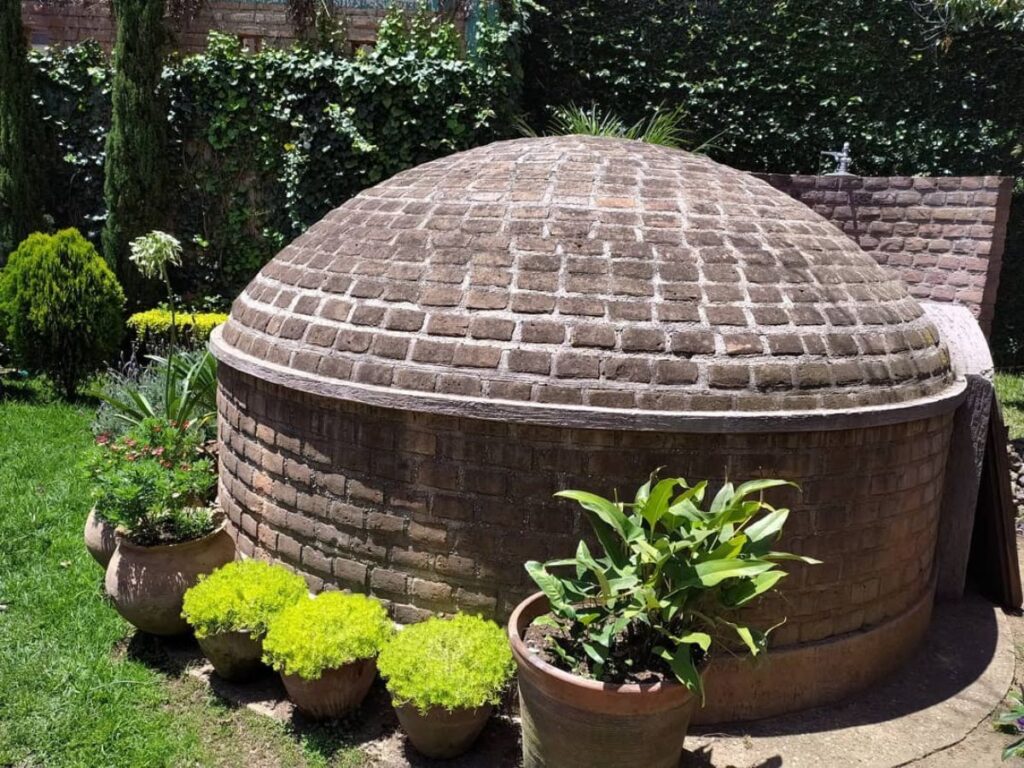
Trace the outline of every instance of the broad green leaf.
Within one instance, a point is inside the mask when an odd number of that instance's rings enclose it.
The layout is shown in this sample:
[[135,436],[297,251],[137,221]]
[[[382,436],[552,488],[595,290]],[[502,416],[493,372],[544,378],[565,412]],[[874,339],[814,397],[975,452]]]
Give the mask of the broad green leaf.
[[703,585],[709,587],[715,586],[728,578],[751,577],[768,570],[774,567],[772,563],[756,560],[727,559],[711,561],[695,565],[694,569]]
[[673,477],[659,481],[648,496],[640,510],[641,515],[652,531],[667,510],[669,500],[679,481]]
[[733,607],[738,607],[773,588],[777,582],[786,576],[786,572],[779,570],[772,570],[756,575],[750,579],[725,588],[722,593],[722,600],[724,604]]
[[709,650],[712,640],[709,634],[702,632],[691,632],[678,638],[677,642],[683,644],[688,644],[698,645],[705,653]]
[[775,535],[780,532],[789,515],[789,509],[774,509],[763,517],[747,526],[744,530],[747,536],[750,540],[755,542]]
[[594,514],[602,521],[611,527],[623,540],[627,540],[627,533],[629,522],[626,516],[618,505],[604,498],[588,492],[582,491],[567,490],[558,492],[554,496],[573,500],[586,510]]
[[734,490],[732,483],[726,482],[713,499],[709,512],[712,517],[717,516],[726,509],[727,505],[731,502]]
[[753,493],[757,493],[775,487],[787,486],[799,488],[796,484],[789,481],[774,479],[759,479],[745,482],[738,487],[735,492],[736,500],[738,501]]
[[536,561],[528,561],[525,565],[526,571],[548,599],[553,611],[572,620],[576,618],[576,612],[566,599],[566,595],[562,580],[549,573],[542,564]]
[[686,644],[679,644],[673,652],[665,648],[657,649],[661,657],[667,661],[678,681],[695,693],[699,693],[703,704],[704,694],[700,674],[692,663],[690,646]]

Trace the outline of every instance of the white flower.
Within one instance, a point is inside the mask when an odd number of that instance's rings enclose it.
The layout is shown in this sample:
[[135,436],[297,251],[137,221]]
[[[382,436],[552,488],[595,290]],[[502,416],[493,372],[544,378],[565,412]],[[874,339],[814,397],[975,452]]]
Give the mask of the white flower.
[[176,238],[169,234],[159,231],[153,231],[148,234],[137,238],[131,242],[130,247],[131,252],[130,259],[137,267],[142,274],[148,278],[158,278],[163,276],[165,268],[169,265],[181,266],[181,244]]

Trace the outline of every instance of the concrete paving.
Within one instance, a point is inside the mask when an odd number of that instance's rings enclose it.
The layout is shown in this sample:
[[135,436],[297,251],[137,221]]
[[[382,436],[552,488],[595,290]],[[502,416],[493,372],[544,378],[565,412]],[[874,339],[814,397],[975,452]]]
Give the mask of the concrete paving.
[[[908,765],[958,744],[981,724],[986,724],[1012,684],[1015,665],[1014,649],[1007,617],[997,608],[979,597],[970,597],[960,602],[937,604],[926,644],[891,681],[845,703],[752,723],[710,727],[688,736],[684,768],[819,768],[823,766],[847,766],[859,768],[890,768]],[[991,757],[998,765],[998,750]]]

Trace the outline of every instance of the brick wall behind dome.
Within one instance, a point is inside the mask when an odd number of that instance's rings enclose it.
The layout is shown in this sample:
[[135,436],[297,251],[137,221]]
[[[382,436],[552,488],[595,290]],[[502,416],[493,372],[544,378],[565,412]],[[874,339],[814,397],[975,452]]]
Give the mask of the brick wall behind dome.
[[776,174],[760,174],[764,180],[798,200],[831,221],[883,265],[894,268],[915,298],[962,304],[970,308],[987,336],[990,330],[995,307],[1014,180],[1002,177],[843,177]]
[[571,504],[550,497],[556,489],[583,488],[610,495],[615,488],[630,494],[652,468],[663,465],[692,479],[779,476],[799,482],[803,492],[777,492],[771,500],[794,508],[783,547],[826,561],[813,569],[795,565],[778,602],[757,607],[754,618],[789,617],[776,636],[777,645],[816,640],[873,625],[907,611],[931,585],[941,487],[951,421],[948,415],[892,426],[848,431],[716,436],[559,429],[379,409],[297,393],[220,365],[221,498],[244,554],[280,560],[304,575],[315,590],[335,586],[373,593],[389,603],[398,621],[413,621],[433,612],[460,609],[505,618],[519,600],[533,590],[521,566],[524,561],[570,555],[586,526]]

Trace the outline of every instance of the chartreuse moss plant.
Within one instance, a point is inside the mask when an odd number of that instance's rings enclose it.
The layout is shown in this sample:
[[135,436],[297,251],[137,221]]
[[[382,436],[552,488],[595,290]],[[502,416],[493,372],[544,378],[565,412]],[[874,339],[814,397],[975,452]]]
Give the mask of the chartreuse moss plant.
[[510,679],[514,664],[504,630],[494,623],[479,617],[461,614],[449,619],[431,618],[424,622],[410,626],[395,635],[382,650],[378,660],[378,668],[397,707],[412,703],[421,713],[439,706],[447,710],[478,707],[498,703],[501,692]]
[[377,601],[364,595],[327,592],[314,597],[306,597],[285,609],[271,621],[263,643],[263,661],[284,674],[295,675],[308,680],[318,679],[325,670],[336,668],[355,661],[375,657],[395,631],[382,605]]
[[253,560],[231,562],[206,576],[201,576],[199,582],[185,593],[182,615],[194,629],[199,638],[222,633],[244,631],[257,638],[265,634],[270,621],[284,609],[309,595],[304,579],[281,566]]

